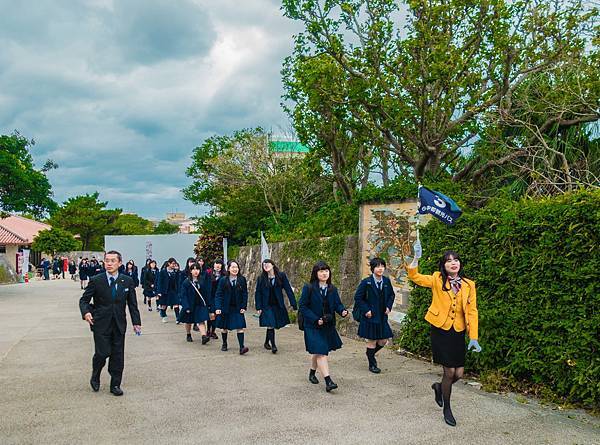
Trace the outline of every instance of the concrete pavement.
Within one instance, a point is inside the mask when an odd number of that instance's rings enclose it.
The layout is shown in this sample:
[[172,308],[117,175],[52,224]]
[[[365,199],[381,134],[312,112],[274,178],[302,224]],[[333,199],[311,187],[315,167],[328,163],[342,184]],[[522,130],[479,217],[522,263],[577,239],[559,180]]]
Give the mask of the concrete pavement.
[[579,411],[558,411],[532,402],[523,404],[506,395],[489,394],[461,383],[454,386],[453,409],[458,425],[455,429],[444,424],[441,409],[434,403],[431,382],[439,378],[439,368],[384,349],[378,356],[382,374],[373,376],[367,369],[363,343],[344,338],[344,348],[331,354],[331,373],[339,388],[335,393],[326,394],[323,383],[314,386],[307,381],[309,357],[305,351],[301,333],[294,325],[278,331],[278,355],[263,349],[264,333],[253,316],[247,315],[249,326],[245,339],[251,351],[245,356],[238,356],[236,335],[230,335],[230,352],[220,352],[220,340],[202,346],[196,333],[194,343],[186,343],[183,327],[172,322],[162,325],[157,314],[140,305],[143,323],[143,336],[135,337],[130,326],[127,337],[123,397],[114,397],[108,391],[109,376],[104,368],[100,393],[93,393],[89,386],[93,343],[90,331],[80,317],[77,304],[81,293],[77,282],[59,281],[0,286],[0,444],[123,444],[138,443],[175,444],[220,443],[243,444],[431,444],[600,444],[600,420]]

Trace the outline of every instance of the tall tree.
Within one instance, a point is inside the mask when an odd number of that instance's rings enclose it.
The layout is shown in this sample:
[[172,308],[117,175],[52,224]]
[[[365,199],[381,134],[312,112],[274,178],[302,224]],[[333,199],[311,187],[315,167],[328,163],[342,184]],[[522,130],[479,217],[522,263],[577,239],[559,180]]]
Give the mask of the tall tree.
[[94,193],[70,198],[56,211],[51,216],[49,223],[53,226],[59,227],[79,236],[82,243],[83,250],[103,250],[104,246],[104,235],[113,233],[115,223],[119,217],[122,211],[121,209],[106,209],[107,203],[99,201],[99,195],[97,191]]
[[179,228],[177,225],[169,223],[169,222],[165,220],[161,220],[157,226],[154,229],[153,233],[156,234],[174,234],[179,232]]
[[25,212],[38,218],[55,209],[57,205],[52,199],[53,192],[45,172],[58,166],[49,159],[42,168],[38,169],[34,166],[33,159],[30,153],[30,149],[36,142],[28,140],[16,132],[11,135],[0,135],[0,214],[4,214],[12,211]]
[[580,0],[555,1],[551,0],[481,0],[475,1],[453,0],[283,0],[282,8],[286,16],[304,23],[305,30],[296,36],[294,58],[301,59],[327,54],[352,80],[351,95],[346,103],[356,117],[363,119],[364,126],[378,132],[385,142],[387,150],[412,169],[417,179],[426,174],[453,173],[457,179],[469,177],[457,167],[469,169],[473,167],[459,164],[462,154],[476,139],[483,127],[486,114],[499,112],[509,103],[514,92],[525,81],[535,75],[566,65],[576,65],[586,50],[586,40],[598,11],[586,7]]
[[152,222],[135,214],[120,214],[114,224],[112,234],[119,235],[139,235],[150,234],[154,232],[154,226]]
[[32,249],[38,252],[50,253],[53,256],[59,253],[67,253],[71,251],[79,249],[82,243],[75,239],[71,233],[58,227],[52,227],[52,229],[40,231],[33,241],[32,245]]

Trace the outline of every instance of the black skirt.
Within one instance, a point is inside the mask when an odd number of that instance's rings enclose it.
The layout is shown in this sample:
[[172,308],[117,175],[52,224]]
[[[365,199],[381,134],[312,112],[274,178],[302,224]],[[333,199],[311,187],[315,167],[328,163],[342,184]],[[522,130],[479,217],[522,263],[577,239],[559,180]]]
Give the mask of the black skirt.
[[456,332],[452,326],[448,331],[432,326],[431,327],[431,343],[433,359],[434,362],[446,367],[464,367],[466,347],[465,342],[465,331]]

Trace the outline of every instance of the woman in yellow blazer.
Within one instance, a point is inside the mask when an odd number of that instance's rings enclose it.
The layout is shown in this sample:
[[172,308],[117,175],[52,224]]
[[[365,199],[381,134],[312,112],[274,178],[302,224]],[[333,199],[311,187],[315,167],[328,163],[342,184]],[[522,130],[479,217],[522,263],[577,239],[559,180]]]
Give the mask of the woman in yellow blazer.
[[409,279],[419,286],[431,288],[433,295],[432,302],[424,318],[431,324],[431,345],[434,362],[443,365],[443,376],[441,382],[432,383],[436,403],[443,408],[444,419],[447,424],[455,427],[456,421],[450,407],[451,386],[463,376],[465,359],[465,332],[469,335],[470,341],[467,349],[480,352],[481,348],[478,342],[478,314],[476,302],[476,291],[475,282],[464,277],[462,264],[458,254],[452,251],[445,252],[439,263],[439,270],[430,275],[420,274],[418,270],[418,261],[422,254],[421,243],[417,241],[414,247],[414,258],[412,262],[407,268]]

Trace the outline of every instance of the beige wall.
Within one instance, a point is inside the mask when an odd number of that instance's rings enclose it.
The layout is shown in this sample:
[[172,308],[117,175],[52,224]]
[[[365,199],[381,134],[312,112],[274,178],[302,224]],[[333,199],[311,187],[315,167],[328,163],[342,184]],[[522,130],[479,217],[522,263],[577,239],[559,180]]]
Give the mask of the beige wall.
[[[412,255],[412,245],[416,239],[417,215],[417,199],[398,202],[379,204],[362,204],[359,213],[359,260],[360,272],[362,277],[368,276],[371,272],[368,264],[370,259],[376,257],[382,257],[386,260],[387,266],[386,275],[391,279],[396,295],[393,318],[400,319],[408,306],[409,289],[404,264]],[[431,219],[428,215],[420,215],[420,225],[424,224]]]
[[18,246],[16,245],[6,245],[6,259],[12,270],[15,271],[17,270],[16,263],[16,255],[18,251]]

